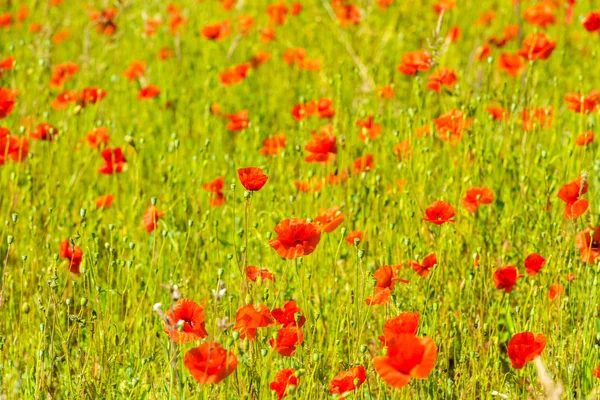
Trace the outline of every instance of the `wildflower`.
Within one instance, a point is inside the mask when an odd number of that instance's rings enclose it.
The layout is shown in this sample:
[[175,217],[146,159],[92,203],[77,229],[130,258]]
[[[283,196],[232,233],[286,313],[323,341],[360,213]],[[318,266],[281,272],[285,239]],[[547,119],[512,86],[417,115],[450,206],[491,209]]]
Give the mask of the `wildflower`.
[[544,349],[546,344],[546,337],[542,334],[534,334],[530,332],[515,333],[509,341],[507,346],[508,348],[508,355],[512,363],[512,367],[516,369],[520,369],[524,367],[524,365],[538,357]]
[[452,205],[445,201],[436,201],[429,206],[425,211],[425,215],[423,220],[433,223],[437,225],[441,225],[447,222],[453,223],[456,222],[452,219],[456,214],[456,213]]
[[586,228],[582,231],[577,233],[575,243],[577,248],[580,252],[580,259],[587,263],[592,264],[600,260],[600,226],[593,228]]
[[360,128],[359,135],[359,139],[362,141],[366,141],[368,137],[369,139],[373,139],[377,138],[380,134],[381,130],[381,125],[374,123],[373,115],[369,115],[368,119],[362,120],[358,120],[356,125]]
[[234,353],[223,348],[219,343],[214,342],[212,343],[205,343],[196,348],[189,350],[185,355],[184,360],[184,364],[198,383],[203,384],[215,384],[221,381],[234,372],[237,366],[238,362],[237,358]]
[[104,164],[98,168],[98,172],[102,174],[108,174],[119,173],[123,171],[124,166],[127,161],[123,154],[122,150],[119,146],[115,148],[107,148],[102,151],[101,155],[104,160]]
[[518,271],[516,267],[512,266],[508,266],[499,268],[494,272],[493,277],[495,287],[500,290],[504,289],[505,293],[509,293],[513,291],[515,285],[518,277]]
[[330,383],[329,388],[330,394],[335,394],[340,395],[342,400],[344,394],[348,393],[357,389],[363,384],[366,379],[366,375],[365,368],[361,365],[352,368],[347,371],[342,372],[336,375]]
[[525,258],[524,264],[526,271],[529,276],[534,276],[542,269],[546,262],[546,259],[540,255],[536,253],[532,253]]
[[564,214],[565,218],[570,219],[574,219],[582,215],[587,210],[589,203],[587,199],[579,198],[588,191],[588,185],[584,177],[579,177],[560,188],[557,194],[558,197],[566,203]]
[[340,210],[340,207],[336,206],[326,210],[322,209],[319,211],[319,215],[313,219],[313,223],[318,224],[324,232],[329,233],[333,232],[344,220],[344,216]]
[[295,374],[295,370],[292,368],[288,368],[280,370],[276,374],[274,380],[270,383],[269,388],[274,391],[277,395],[278,400],[282,399],[288,395],[288,388],[293,387],[297,387],[299,382],[298,378]]
[[205,318],[204,308],[193,301],[185,298],[177,301],[165,315],[165,321],[164,332],[168,334],[172,341],[178,343],[186,343],[191,341],[198,340],[208,337],[208,334],[205,328]]
[[240,332],[240,338],[243,339],[247,338],[252,341],[256,336],[257,332],[257,328],[267,327],[275,324],[275,321],[270,311],[266,305],[260,304],[257,309],[251,305],[247,305],[239,309],[236,314],[236,324],[233,330]]
[[426,71],[430,69],[431,63],[431,56],[428,51],[422,50],[411,52],[412,53],[406,53],[402,56],[401,63],[397,68],[402,74],[409,75],[415,75],[419,71]]
[[416,312],[404,312],[395,317],[389,319],[384,323],[383,330],[383,335],[378,338],[382,343],[384,345],[394,337],[400,335],[405,334],[416,335],[418,328],[420,317],[420,313]]
[[80,265],[82,261],[83,257],[83,252],[80,247],[70,244],[69,240],[65,240],[61,242],[59,254],[60,258],[65,258],[69,260],[69,266],[68,264],[69,271],[75,274],[80,274]]
[[143,225],[147,232],[151,232],[156,229],[159,218],[165,215],[165,211],[159,211],[153,204],[144,212],[143,219]]
[[268,180],[268,176],[264,174],[262,168],[252,167],[247,168],[242,168],[237,170],[239,180],[247,191],[257,191],[261,190]]
[[106,195],[103,195],[96,198],[95,202],[97,209],[110,207],[114,199],[114,196],[110,194]]
[[475,213],[480,205],[484,204],[488,204],[492,203],[494,199],[494,195],[490,188],[484,187],[482,188],[474,187],[467,190],[465,196],[462,200],[463,207],[471,213]]
[[301,219],[292,218],[281,221],[274,229],[278,237],[269,241],[269,245],[282,257],[286,259],[294,259],[311,254],[315,249],[321,238],[321,229],[314,224]]
[[425,257],[421,263],[419,263],[416,261],[410,261],[407,263],[409,267],[413,269],[416,273],[422,277],[427,277],[430,271],[437,263],[437,256],[433,253]]

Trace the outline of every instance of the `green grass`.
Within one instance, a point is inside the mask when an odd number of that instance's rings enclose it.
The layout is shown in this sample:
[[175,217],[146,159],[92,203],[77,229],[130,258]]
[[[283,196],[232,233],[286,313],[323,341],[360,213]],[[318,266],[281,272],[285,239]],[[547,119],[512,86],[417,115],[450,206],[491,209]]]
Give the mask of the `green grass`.
[[[267,0],[239,1],[240,8],[227,13],[217,1],[176,0],[188,22],[175,37],[169,33],[165,1],[105,2],[118,10],[116,35],[99,35],[87,16],[87,3],[70,0],[55,8],[42,1],[26,2],[31,12],[26,22],[0,29],[0,58],[15,56],[17,65],[0,78],[0,86],[20,91],[14,111],[0,123],[18,135],[27,135],[21,119],[31,116],[36,123],[49,122],[60,130],[54,142],[30,140],[29,156],[22,164],[9,160],[0,169],[0,209],[5,222],[0,229],[4,295],[0,313],[0,399],[84,398],[185,399],[276,398],[269,386],[279,368],[296,368],[301,383],[290,399],[330,399],[329,382],[337,373],[364,364],[368,378],[351,399],[491,398],[493,390],[519,400],[545,396],[532,363],[521,370],[511,369],[505,345],[515,332],[545,333],[548,343],[541,357],[555,381],[564,383],[564,398],[585,398],[599,385],[591,372],[599,364],[598,264],[583,264],[574,245],[576,233],[598,223],[599,172],[598,145],[576,146],[574,138],[583,131],[596,129],[598,111],[583,116],[567,110],[563,95],[598,88],[600,37],[584,30],[579,19],[594,9],[589,1],[576,4],[573,25],[565,24],[562,8],[556,11],[557,22],[544,32],[559,43],[549,60],[533,62],[515,79],[497,68],[497,57],[521,47],[516,40],[493,52],[490,62],[473,60],[475,48],[518,20],[509,2],[464,2],[443,17],[440,35],[456,24],[463,32],[458,42],[441,46],[434,33],[439,19],[429,4],[397,1],[383,13],[374,1],[356,0],[364,16],[359,25],[341,28],[328,12],[329,2],[303,0],[303,11],[276,29],[277,40],[263,45],[257,30],[268,25]],[[174,344],[163,331],[164,322],[152,309],[157,302],[167,312],[175,285],[182,296],[205,305],[208,337],[234,352],[240,361],[235,373],[215,386],[200,386],[183,366],[183,354],[200,343]],[[383,352],[378,337],[386,320],[404,311],[420,312],[419,336],[431,336],[439,350],[436,366],[426,380],[413,380],[401,390],[388,387],[378,376],[370,360]],[[293,357],[282,357],[267,344],[277,328],[260,328],[255,342],[235,340],[231,328],[219,333],[217,319],[235,322],[236,311],[248,303],[279,307],[287,300],[295,300],[306,316],[305,340]],[[268,244],[276,224],[287,218],[315,218],[320,210],[340,205],[346,220],[334,233],[324,233],[315,253],[298,260],[282,260]],[[425,279],[404,268],[399,275],[411,283],[397,285],[388,305],[368,307],[364,300],[373,293],[372,273],[381,265],[395,265],[436,252],[439,263]],[[103,101],[76,111],[74,104],[59,112],[49,106],[60,91],[48,88],[53,65],[73,61],[81,70],[65,84],[65,91],[97,86],[109,92]],[[436,65],[454,68],[460,80],[455,88],[437,94],[426,89],[428,71],[409,78],[395,70],[405,52],[430,48]],[[474,122],[455,147],[434,136],[415,137],[414,130],[453,108],[465,110]],[[98,150],[88,148],[83,136],[97,125],[109,127],[110,147],[122,147],[128,160],[124,173],[101,176],[96,170],[103,162]],[[298,192],[293,183],[347,169],[358,156],[373,154],[375,169],[313,193]],[[306,164],[304,147],[313,131],[330,122],[338,139],[338,153],[334,164]],[[588,174],[590,208],[582,217],[568,222],[556,190],[584,173]],[[495,289],[491,275],[499,266],[514,265],[524,274],[523,259],[535,251],[548,261],[538,276],[519,279],[512,294]],[[238,15],[252,15],[256,22],[249,36],[210,42],[199,34],[201,27],[230,17],[235,27]],[[248,61],[260,49],[273,57],[239,84],[225,88],[217,78],[221,70]],[[289,112],[296,103],[332,98],[336,114],[332,120],[312,118],[297,123]],[[138,101],[139,83],[129,83],[122,73],[133,59],[147,61],[145,81],[162,89],[158,99]],[[261,166],[270,179],[247,203],[235,170],[249,166]],[[552,127],[525,132],[520,121],[522,108],[554,106]],[[456,223],[435,226],[422,220],[425,208],[436,200],[447,200],[457,209]],[[467,188],[485,185],[494,191],[495,201],[471,215],[460,205]],[[282,54],[290,47],[306,47],[308,57],[322,60],[320,72],[301,71],[282,62]],[[226,121],[209,112],[214,102],[227,114],[249,109],[250,128],[236,133],[225,130]],[[67,261],[58,257],[60,243],[69,238],[84,251],[81,275],[70,274]],[[240,272],[244,256],[248,264],[270,269],[278,281],[249,284]],[[382,127],[382,136],[366,143],[359,141],[356,121],[371,114]],[[226,205],[211,208],[203,184],[223,175]],[[271,158],[258,153],[264,139],[280,133],[287,135],[285,151]],[[142,216],[154,197],[165,215],[150,235],[142,226]],[[164,22],[153,37],[142,36],[143,16],[160,15]],[[493,121],[484,108],[494,103],[514,111],[507,121]],[[414,156],[399,162],[391,148],[409,138]],[[116,197],[112,207],[97,211],[93,199],[108,192]],[[396,99],[379,100],[373,88],[393,83]],[[498,12],[490,27],[475,26],[478,15],[492,8]],[[343,239],[352,230],[365,231],[365,241],[354,248]],[[565,286],[565,295],[551,301],[546,293],[555,282]],[[73,33],[64,43],[54,44],[50,37],[66,27]],[[155,55],[166,46],[179,56],[161,62]],[[26,30],[31,22],[41,23],[46,29],[34,35]],[[0,10],[15,14],[19,6],[15,0]],[[211,293],[222,286],[227,294],[218,302]],[[540,29],[520,21],[525,35]],[[395,183],[402,178],[408,181],[402,192]],[[475,254],[480,256],[479,267],[472,267]]]

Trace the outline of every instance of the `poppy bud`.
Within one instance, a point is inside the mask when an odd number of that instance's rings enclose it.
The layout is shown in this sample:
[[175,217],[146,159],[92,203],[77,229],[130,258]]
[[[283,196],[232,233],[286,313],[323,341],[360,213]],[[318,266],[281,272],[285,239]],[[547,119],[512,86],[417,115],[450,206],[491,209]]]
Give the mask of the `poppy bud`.
[[224,271],[221,267],[217,272],[219,277],[221,277],[223,275]]
[[368,347],[365,345],[361,345],[360,347],[360,351],[361,353],[365,353],[367,351]]
[[188,220],[188,227],[191,228],[193,226],[194,222],[193,220]]
[[31,309],[29,303],[25,302],[26,303],[23,303],[21,310],[24,314],[29,314],[29,313]]
[[8,245],[11,245],[13,243],[14,239],[15,238],[11,235],[8,235],[7,239]]
[[226,255],[226,257],[228,260],[232,260],[233,256],[234,255],[230,253]]
[[359,259],[362,259],[364,256],[364,252],[365,254],[364,250],[358,250],[357,255]]
[[18,214],[14,213],[12,215],[11,213],[11,218],[14,224],[15,223],[16,223],[18,219]]
[[168,231],[166,230],[162,230],[162,232],[161,232],[163,237],[166,237],[168,235]]
[[109,224],[108,228],[109,228],[110,231],[113,231],[115,227],[114,224]]
[[261,353],[260,351],[262,357],[266,357],[268,354],[268,353],[267,349],[261,349]]

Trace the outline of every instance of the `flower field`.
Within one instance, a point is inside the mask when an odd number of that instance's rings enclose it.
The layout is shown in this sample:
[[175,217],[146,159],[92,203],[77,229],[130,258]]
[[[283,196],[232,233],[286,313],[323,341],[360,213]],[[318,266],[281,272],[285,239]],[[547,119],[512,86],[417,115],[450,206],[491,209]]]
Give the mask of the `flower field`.
[[600,163],[597,140],[600,100],[600,3],[588,0],[423,1],[377,0],[89,0],[4,0],[0,5],[0,255],[0,399],[594,399],[600,397],[600,317],[598,281],[600,270]]

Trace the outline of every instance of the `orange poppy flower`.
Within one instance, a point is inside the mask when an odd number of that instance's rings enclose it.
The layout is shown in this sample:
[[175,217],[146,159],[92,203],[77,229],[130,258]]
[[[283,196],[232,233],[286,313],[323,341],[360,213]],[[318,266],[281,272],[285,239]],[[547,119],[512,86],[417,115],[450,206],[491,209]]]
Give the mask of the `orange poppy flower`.
[[12,25],[12,15],[9,13],[3,13],[5,14],[0,14],[0,28],[6,28]]
[[285,3],[281,1],[281,3],[272,4],[267,7],[267,13],[270,20],[270,24],[278,25],[282,25],[286,22],[287,12],[288,14],[288,9]]
[[212,343],[205,343],[196,348],[189,350],[185,355],[184,360],[184,364],[198,383],[203,384],[215,384],[221,381],[234,372],[237,366],[238,362],[237,358],[234,353],[223,348],[219,343],[214,342]]
[[409,267],[413,269],[416,273],[422,277],[427,277],[430,271],[437,263],[437,256],[433,253],[426,256],[423,260],[421,264],[416,261],[412,260],[407,263]]
[[295,64],[300,62],[305,59],[306,55],[306,50],[303,48],[298,48],[290,48],[285,51],[282,57],[283,61],[288,65],[292,66]]
[[477,48],[475,52],[475,57],[478,61],[482,61],[486,59],[491,55],[491,47],[487,43],[478,47]]
[[501,107],[493,106],[487,106],[486,111],[491,115],[494,120],[504,120],[508,118],[509,116],[509,112],[505,109]]
[[138,95],[138,99],[141,100],[149,100],[154,98],[160,95],[161,91],[160,90],[157,86],[153,85],[149,85],[144,87],[139,90]]
[[303,180],[294,182],[294,186],[296,187],[299,192],[313,193],[317,193],[321,191],[323,184],[323,180],[314,176],[307,180]]
[[568,93],[564,99],[567,104],[568,109],[577,113],[581,113],[585,114],[593,112],[597,110],[600,103],[600,92],[597,90],[592,90],[586,97],[577,93]]
[[283,369],[277,372],[273,382],[271,382],[269,388],[274,391],[277,395],[278,400],[281,400],[288,395],[288,389],[290,386],[294,387],[298,387],[299,379],[295,374],[295,370],[292,368],[286,368],[288,369]]
[[108,145],[110,138],[107,127],[98,127],[91,130],[85,137],[89,147],[94,149],[99,148],[103,144]]
[[62,64],[58,64],[54,66],[52,75],[50,81],[50,88],[61,88],[67,80],[73,77],[79,70],[79,67],[76,63],[68,62]]
[[107,96],[107,92],[99,88],[86,88],[81,91],[79,98],[79,103],[83,108],[88,104],[95,104],[103,99]]
[[524,261],[525,270],[529,276],[534,276],[542,269],[546,262],[546,259],[540,255],[536,253],[531,253],[533,254],[528,255]]
[[335,170],[337,171],[333,172],[326,176],[325,180],[327,184],[336,185],[338,185],[344,182],[348,179],[348,172],[345,170],[339,171]]
[[59,93],[53,102],[52,100],[51,107],[57,110],[62,110],[66,109],[69,103],[74,103],[78,102],[79,98],[79,93],[75,91],[66,91]]
[[513,335],[509,341],[507,347],[508,351],[508,355],[512,363],[512,367],[516,369],[520,369],[524,367],[525,364],[540,356],[546,345],[546,337],[542,334],[534,334],[530,332],[521,332]]
[[575,243],[576,247],[580,252],[580,259],[585,262],[591,264],[596,263],[600,258],[600,226],[593,228],[587,228],[582,231],[577,233]]
[[294,3],[293,3],[290,8],[290,14],[294,16],[295,16],[299,15],[303,8],[302,4],[298,2]]
[[349,25],[355,25],[359,23],[361,18],[360,10],[356,5],[352,4],[346,4],[344,0],[332,0],[332,7],[335,13],[336,18],[342,27],[345,27]]
[[251,66],[256,69],[261,65],[263,64],[271,58],[271,54],[267,52],[262,51],[258,51],[251,59],[250,62]]
[[321,129],[321,133],[313,135],[306,145],[304,149],[311,153],[305,159],[306,162],[316,162],[327,163],[331,162],[335,159],[337,152],[337,137],[328,129]]
[[352,368],[347,371],[342,372],[336,375],[330,383],[329,388],[330,394],[336,394],[340,396],[339,399],[344,400],[343,395],[359,388],[363,384],[366,379],[366,373],[365,368],[361,365]]
[[588,131],[582,133],[575,138],[575,141],[576,145],[581,146],[586,146],[593,142],[594,138],[594,133],[590,131]]
[[280,152],[285,148],[286,138],[285,134],[281,134],[268,138],[263,141],[263,146],[260,150],[260,154],[267,156],[277,155]]
[[120,147],[118,147],[113,149],[109,148],[104,149],[101,153],[101,155],[104,160],[104,164],[98,168],[98,172],[102,174],[108,174],[119,173],[123,171],[124,166],[127,161]]
[[533,130],[537,128],[546,129],[551,127],[553,120],[553,109],[552,105],[547,107],[540,107],[538,108],[534,107],[530,109],[523,109],[521,116],[523,127],[524,130],[529,131]]
[[415,129],[415,136],[420,137],[429,136],[432,134],[432,130],[430,125],[426,124],[425,126],[419,127]]
[[528,60],[546,60],[551,55],[555,48],[557,42],[549,40],[544,33],[534,33],[527,36],[523,41],[523,48],[518,50],[518,54],[522,57]]
[[436,14],[440,14],[440,13],[449,11],[455,8],[456,6],[456,1],[452,0],[441,0],[439,1],[433,5],[433,8]]
[[117,26],[114,20],[116,18],[117,10],[115,9],[105,9],[101,11],[93,11],[90,15],[90,19],[96,24],[96,28],[97,32],[104,35],[109,36],[113,35],[117,31]]
[[160,17],[159,18],[149,19],[146,20],[144,24],[143,33],[146,35],[151,36],[155,35],[158,29],[162,24],[162,21]]
[[391,297],[391,293],[398,278],[395,277],[395,273],[391,266],[385,265],[379,268],[374,272],[373,277],[376,281],[374,291],[374,295],[370,296],[365,299],[366,304],[370,306],[384,304],[388,303]]
[[570,219],[574,219],[582,215],[588,209],[589,203],[587,199],[581,199],[580,197],[588,191],[588,185],[583,177],[579,177],[560,188],[557,194],[558,197],[566,203],[564,214],[565,218]]
[[231,33],[231,28],[230,26],[231,22],[228,18],[227,20],[204,26],[201,31],[202,36],[207,39],[216,41],[220,41],[228,37]]
[[552,284],[549,289],[548,293],[548,297],[552,300],[558,297],[563,295],[565,291],[564,287],[560,284]]
[[219,78],[220,82],[226,86],[230,86],[242,82],[246,77],[248,72],[252,66],[250,62],[237,65],[227,69],[220,73]]
[[583,27],[589,32],[600,32],[600,11],[595,11],[586,15],[582,23]]
[[457,42],[460,38],[462,33],[460,27],[458,26],[452,26],[448,31],[445,37],[447,41],[453,43]]
[[143,76],[145,72],[146,66],[146,62],[137,60],[133,60],[129,65],[128,69],[123,72],[123,73],[127,78],[130,82],[134,80]]
[[409,75],[415,75],[419,71],[426,71],[430,69],[432,60],[430,53],[424,50],[420,50],[418,51],[406,53],[402,56],[401,63],[397,68],[402,74]]
[[67,28],[60,31],[59,31],[53,36],[52,40],[55,44],[59,44],[68,39],[71,35],[71,30]]
[[476,23],[476,25],[481,26],[488,26],[492,23],[496,16],[496,12],[493,10],[488,10],[479,15],[479,17]]
[[351,231],[345,239],[347,243],[351,246],[354,246],[357,239],[359,244],[363,241],[364,233],[359,231]]
[[285,326],[294,326],[301,327],[306,323],[306,318],[298,314],[302,314],[302,310],[296,306],[295,301],[285,301],[283,308],[277,308],[272,310],[272,314],[275,319],[281,324]]
[[500,56],[498,60],[498,64],[499,68],[507,73],[511,76],[517,76],[522,69],[526,68],[526,64],[519,55],[505,53]]
[[164,47],[160,49],[157,55],[160,60],[165,60],[169,59],[173,57],[173,53],[171,49]]
[[178,343],[186,343],[191,341],[198,340],[208,337],[208,334],[205,328],[205,317],[204,308],[193,301],[185,298],[180,300],[169,309],[165,316],[165,321],[164,332],[167,333],[172,341]]
[[296,350],[296,346],[301,345],[304,340],[304,335],[299,327],[290,325],[282,327],[277,333],[276,339],[270,339],[269,342],[270,346],[276,350],[280,355],[285,356],[293,356]]
[[247,191],[259,191],[266,183],[268,179],[268,176],[264,174],[262,168],[252,167],[242,168],[237,170],[239,180]]
[[29,148],[28,138],[24,136],[20,138],[10,134],[10,132],[7,128],[0,127],[0,165],[5,164],[5,157],[8,156],[15,162],[20,162],[25,160],[27,156]]
[[331,118],[335,115],[335,111],[333,107],[333,101],[330,99],[324,98],[322,98],[316,101],[316,109],[317,115],[321,118],[327,119]]
[[324,232],[329,233],[333,232],[344,220],[344,216],[340,210],[340,206],[336,206],[325,210],[326,209],[321,209],[318,216],[313,219],[313,223],[318,224]]
[[374,159],[373,155],[369,154],[364,156],[360,157],[353,162],[354,171],[356,174],[360,174],[362,172],[368,172],[374,169]]
[[387,85],[389,86],[385,86],[378,88],[377,89],[377,96],[383,99],[392,99],[396,96],[395,95],[393,88],[391,85]]
[[147,232],[151,232],[155,230],[157,226],[159,218],[167,214],[163,211],[159,211],[153,204],[143,213],[143,219],[142,223]]
[[41,24],[33,22],[29,25],[28,32],[33,33],[38,33],[42,31],[43,27]]
[[219,1],[225,10],[226,11],[230,11],[235,5],[237,0],[219,0]]
[[60,258],[64,258],[69,260],[69,271],[75,274],[80,274],[80,265],[82,261],[83,256],[83,252],[80,247],[70,244],[69,240],[65,240],[61,243],[59,253]]
[[411,140],[407,139],[393,146],[393,152],[398,160],[406,160],[410,159],[413,153],[411,149],[410,141]]
[[425,215],[423,220],[433,223],[437,225],[441,225],[448,222],[452,223],[456,222],[452,219],[456,214],[454,207],[449,203],[445,201],[434,201],[425,211]]
[[420,312],[404,312],[399,315],[386,321],[383,327],[383,335],[378,338],[382,343],[384,345],[394,337],[400,335],[405,334],[416,335],[418,328],[420,317]]
[[4,76],[5,72],[10,70],[13,69],[14,65],[15,65],[16,61],[15,57],[7,57],[1,60],[0,61],[0,77]]
[[437,357],[437,349],[432,339],[428,337],[418,338],[416,336],[408,334],[400,334],[390,338],[387,342],[387,354],[384,356],[378,356],[373,359],[373,364],[381,379],[389,385],[396,388],[401,388],[405,386],[409,383],[411,378],[424,379],[429,375],[435,365]]
[[453,69],[449,69],[446,67],[444,67],[439,70],[428,76],[429,82],[427,85],[428,88],[433,91],[440,92],[441,90],[441,86],[453,87],[457,81],[457,77]]
[[292,218],[281,221],[274,229],[278,236],[276,239],[269,240],[269,245],[282,257],[286,259],[293,259],[308,255],[314,252],[321,237],[321,229],[314,224],[302,219]]
[[30,136],[32,139],[41,140],[53,141],[56,135],[60,134],[59,133],[58,129],[52,125],[47,123],[42,123],[36,126],[35,130],[30,133]]
[[480,205],[484,204],[488,204],[492,203],[494,199],[494,195],[490,188],[484,187],[482,188],[474,187],[467,190],[465,197],[461,200],[464,208],[471,213],[475,213]]
[[228,120],[229,118],[229,122],[226,126],[226,129],[233,131],[239,131],[244,130],[248,128],[249,124],[248,114],[249,114],[248,110],[243,110],[233,114],[224,115]]
[[270,280],[274,282],[275,282],[275,276],[268,269],[264,268],[259,268],[255,266],[250,266],[246,267],[246,277],[251,281],[256,282],[256,279],[257,281],[259,274],[263,281],[266,280]]
[[95,202],[97,209],[104,208],[108,208],[113,203],[114,197],[113,195],[109,194],[107,195],[103,195],[96,198]]
[[267,43],[268,43],[276,38],[276,32],[274,28],[272,27],[267,27],[260,30],[261,42],[266,44]]
[[257,328],[267,327],[275,324],[275,321],[270,311],[266,305],[260,304],[257,309],[251,305],[247,305],[239,309],[236,314],[236,324],[232,330],[240,332],[240,338],[243,339],[248,338],[248,340],[254,340],[257,332]]
[[540,2],[526,9],[523,15],[524,19],[529,23],[535,26],[543,28],[547,28],[549,25],[554,24],[556,20],[554,14],[554,6],[547,2]]
[[513,266],[507,266],[505,267],[501,267],[496,270],[493,275],[493,279],[495,287],[500,290],[504,290],[506,294],[512,292],[519,276],[517,268]]
[[375,124],[373,116],[370,114],[366,120],[358,120],[356,124],[360,128],[359,133],[359,139],[364,142],[367,138],[371,139],[375,139],[380,135],[381,131],[381,124]]
[[470,127],[472,119],[466,117],[466,113],[453,108],[432,121],[436,125],[438,136],[441,140],[449,142],[453,144],[457,143],[460,139],[464,131]]

